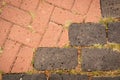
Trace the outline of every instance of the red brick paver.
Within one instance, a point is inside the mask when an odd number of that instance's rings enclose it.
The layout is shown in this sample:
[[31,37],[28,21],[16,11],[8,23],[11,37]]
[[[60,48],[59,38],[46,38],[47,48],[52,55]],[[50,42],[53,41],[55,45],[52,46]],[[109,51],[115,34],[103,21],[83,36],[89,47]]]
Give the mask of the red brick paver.
[[47,0],[48,2],[60,7],[66,9],[71,9],[73,5],[74,1],[75,0]]
[[39,41],[41,37],[42,36],[37,33],[33,33],[29,30],[16,25],[14,25],[11,30],[10,34],[9,35],[10,40],[11,39],[22,43],[32,47],[37,47],[39,43]]
[[1,15],[0,16],[1,17],[9,21],[23,26],[24,25],[25,26],[29,25],[31,18],[31,17],[28,13],[21,10],[12,6],[6,6],[1,10],[3,10]]
[[57,43],[59,38],[62,31],[62,26],[58,25],[54,23],[50,22],[47,30],[44,36],[43,37],[43,38],[40,44],[41,47],[57,47]]
[[17,7],[20,7],[22,0],[2,0],[8,4],[10,4]]
[[98,22],[101,17],[100,4],[100,0],[0,0],[0,47],[4,48],[3,49],[3,53],[1,50],[0,57],[0,71],[3,71],[7,73],[10,72],[14,73],[19,72],[26,72],[31,69],[32,69],[31,64],[32,59],[33,55],[33,48],[42,47],[65,47],[63,46],[69,43],[68,34],[68,29],[63,28],[69,26],[65,26],[71,23],[80,23],[84,21],[87,22]]
[[48,25],[48,24],[50,17],[51,14],[53,10],[54,6],[48,4],[43,2],[43,3],[40,4],[38,8],[35,12],[34,15],[35,13],[35,19],[33,21],[32,25],[33,29],[40,33],[41,34],[45,33],[44,32],[44,31]]
[[84,15],[86,14],[89,8],[92,1],[93,0],[75,0],[75,3],[72,9],[72,12],[75,13],[79,14]]
[[22,4],[21,3],[21,8],[25,10],[32,11],[34,11],[36,9],[39,2],[39,0],[24,0]]
[[[60,8],[58,8],[56,7],[51,18],[51,20],[60,24],[64,24],[63,25],[67,22],[69,21],[74,22],[78,22],[78,23],[82,22],[83,18],[81,15],[77,15],[73,14],[70,12],[66,10],[64,10]],[[64,16],[64,17],[63,18],[63,16]]]
[[68,30],[64,29],[66,30],[63,30],[62,34],[58,43],[59,48],[60,47],[63,47],[68,44],[69,44],[68,34]]
[[17,56],[20,45],[19,43],[14,42],[10,40],[7,40],[5,44],[3,53],[0,55],[0,70],[7,73],[10,72],[11,68],[16,57]]
[[29,67],[30,67],[33,55],[33,49],[25,46],[21,46],[23,47],[19,50],[21,51],[19,52],[16,60],[11,72],[14,73],[19,72],[17,73],[21,72],[25,72],[28,71]]
[[12,25],[12,24],[8,22],[1,19],[0,20],[0,45],[1,47],[4,43],[7,37],[7,35],[9,32],[9,30]]
[[89,10],[87,14],[86,22],[99,22],[99,21],[101,17],[100,4],[99,5],[100,1],[98,0],[93,0],[93,1]]

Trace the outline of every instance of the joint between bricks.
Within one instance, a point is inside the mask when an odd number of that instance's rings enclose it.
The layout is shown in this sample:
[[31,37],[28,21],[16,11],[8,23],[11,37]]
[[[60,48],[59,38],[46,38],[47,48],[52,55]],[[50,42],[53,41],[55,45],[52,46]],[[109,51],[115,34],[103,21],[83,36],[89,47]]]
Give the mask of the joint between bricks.
[[64,29],[63,28],[60,34],[56,43],[56,44],[58,48],[58,44],[63,33]]
[[10,68],[10,72],[11,72],[17,59],[18,57],[18,55],[22,46],[22,44],[21,44],[18,51],[17,50],[16,57],[15,56],[14,60]]
[[12,28],[14,24],[12,24],[9,29],[9,32],[8,30],[7,36],[3,44],[3,48],[4,47],[6,42],[8,38]]
[[54,6],[49,18],[48,22],[47,23],[47,27],[46,27],[42,36],[39,42],[39,46],[41,42],[48,28],[48,27],[50,20],[55,8],[55,6]]

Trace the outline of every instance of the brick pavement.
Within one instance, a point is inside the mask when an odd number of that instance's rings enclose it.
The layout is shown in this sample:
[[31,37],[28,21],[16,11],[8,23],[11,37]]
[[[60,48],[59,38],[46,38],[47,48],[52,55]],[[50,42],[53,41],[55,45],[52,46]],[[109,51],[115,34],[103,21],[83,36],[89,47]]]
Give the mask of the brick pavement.
[[66,23],[67,22],[75,22],[80,23],[84,21],[87,22],[98,22],[101,17],[100,7],[100,3],[99,0],[51,0],[4,0],[0,0],[0,47],[4,48],[3,49],[3,53],[0,53],[0,71],[2,71],[6,73],[13,72],[13,73],[18,72],[26,72],[30,67],[33,55],[33,49],[34,49],[40,46],[49,47],[62,47],[69,42],[68,37],[68,30],[64,28],[64,26]]
[[[120,72],[119,68],[120,68],[119,62],[120,56],[120,48],[119,33],[120,27],[119,29],[120,22],[115,22],[119,15],[119,11],[120,7],[119,8],[120,1],[116,0],[113,1],[111,0],[108,3],[108,0],[83,0],[85,1],[77,0],[37,0],[15,0],[17,1],[9,0],[1,0],[0,3],[0,33],[1,38],[0,43],[0,79],[7,80],[28,80],[26,79],[35,80],[69,80],[67,79],[74,80],[72,79],[79,80],[120,80],[120,75],[119,77]],[[104,24],[99,23],[101,16],[105,17],[110,16],[110,21],[100,21]],[[15,74],[4,74],[1,72],[10,73],[17,73]],[[91,23],[84,23],[86,22],[93,22]],[[69,24],[74,23],[71,25]]]

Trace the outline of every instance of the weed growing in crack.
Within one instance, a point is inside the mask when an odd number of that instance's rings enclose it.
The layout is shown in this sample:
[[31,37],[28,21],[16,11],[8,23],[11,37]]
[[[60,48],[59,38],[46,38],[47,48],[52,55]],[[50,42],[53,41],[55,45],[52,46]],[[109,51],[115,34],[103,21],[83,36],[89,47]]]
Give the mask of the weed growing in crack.
[[103,46],[107,47],[105,48],[109,48],[113,50],[113,51],[117,51],[120,52],[120,44],[115,43],[111,43],[107,42],[109,43]]
[[34,13],[30,11],[29,12],[29,13],[33,20],[35,17],[35,13]]
[[2,6],[6,6],[7,4],[4,0],[2,3]]
[[28,29],[29,29],[31,33],[35,33],[36,32],[31,25],[28,25]]
[[91,47],[93,48],[97,48],[101,49],[104,48],[104,45],[99,44],[95,44]]
[[2,9],[0,9],[0,14],[2,14]]
[[0,54],[3,53],[3,49],[4,48],[0,47]]
[[68,43],[64,45],[63,48],[71,48],[70,44]]
[[108,23],[115,22],[117,22],[117,19],[109,17],[110,18],[101,18],[99,22],[100,23],[105,25],[106,29],[108,29]]
[[96,48],[103,49],[101,48],[112,49],[113,51],[117,51],[120,52],[120,44],[115,43],[111,43],[107,42],[109,43],[103,45],[99,44],[95,44],[89,47],[92,48]]
[[70,21],[66,21],[63,27],[64,29],[68,29],[69,27],[72,23],[72,21],[68,20]]

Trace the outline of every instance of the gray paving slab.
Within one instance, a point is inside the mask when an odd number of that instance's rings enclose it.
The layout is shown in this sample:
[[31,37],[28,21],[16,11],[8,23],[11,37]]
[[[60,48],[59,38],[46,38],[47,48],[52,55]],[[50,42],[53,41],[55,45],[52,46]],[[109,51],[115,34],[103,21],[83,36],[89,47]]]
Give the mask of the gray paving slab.
[[82,60],[82,64],[81,67],[82,65],[82,70],[85,71],[106,71],[120,69],[120,52],[117,52],[110,49],[100,49],[94,48],[96,49],[91,48],[93,49],[86,48],[82,48],[82,58],[81,56]]
[[101,6],[101,8],[102,16],[106,18],[107,17],[112,17],[119,18],[120,16],[120,0],[100,0]]
[[103,24],[91,23],[85,23],[77,24],[79,23],[74,23],[70,25],[69,30],[69,35],[70,45],[75,46],[89,46],[95,44],[105,44],[106,42],[106,35],[105,26],[101,25]]
[[113,43],[117,43],[120,44],[120,22],[116,22],[112,23],[109,23],[108,26],[108,41]]
[[50,80],[89,80],[87,75],[80,75],[68,74],[53,74],[50,76]]
[[34,60],[34,68],[38,70],[48,70],[63,69],[74,69],[77,65],[78,64],[77,49],[73,48],[54,48],[50,47],[52,48],[44,47],[46,48],[38,48],[36,52],[36,54]]

